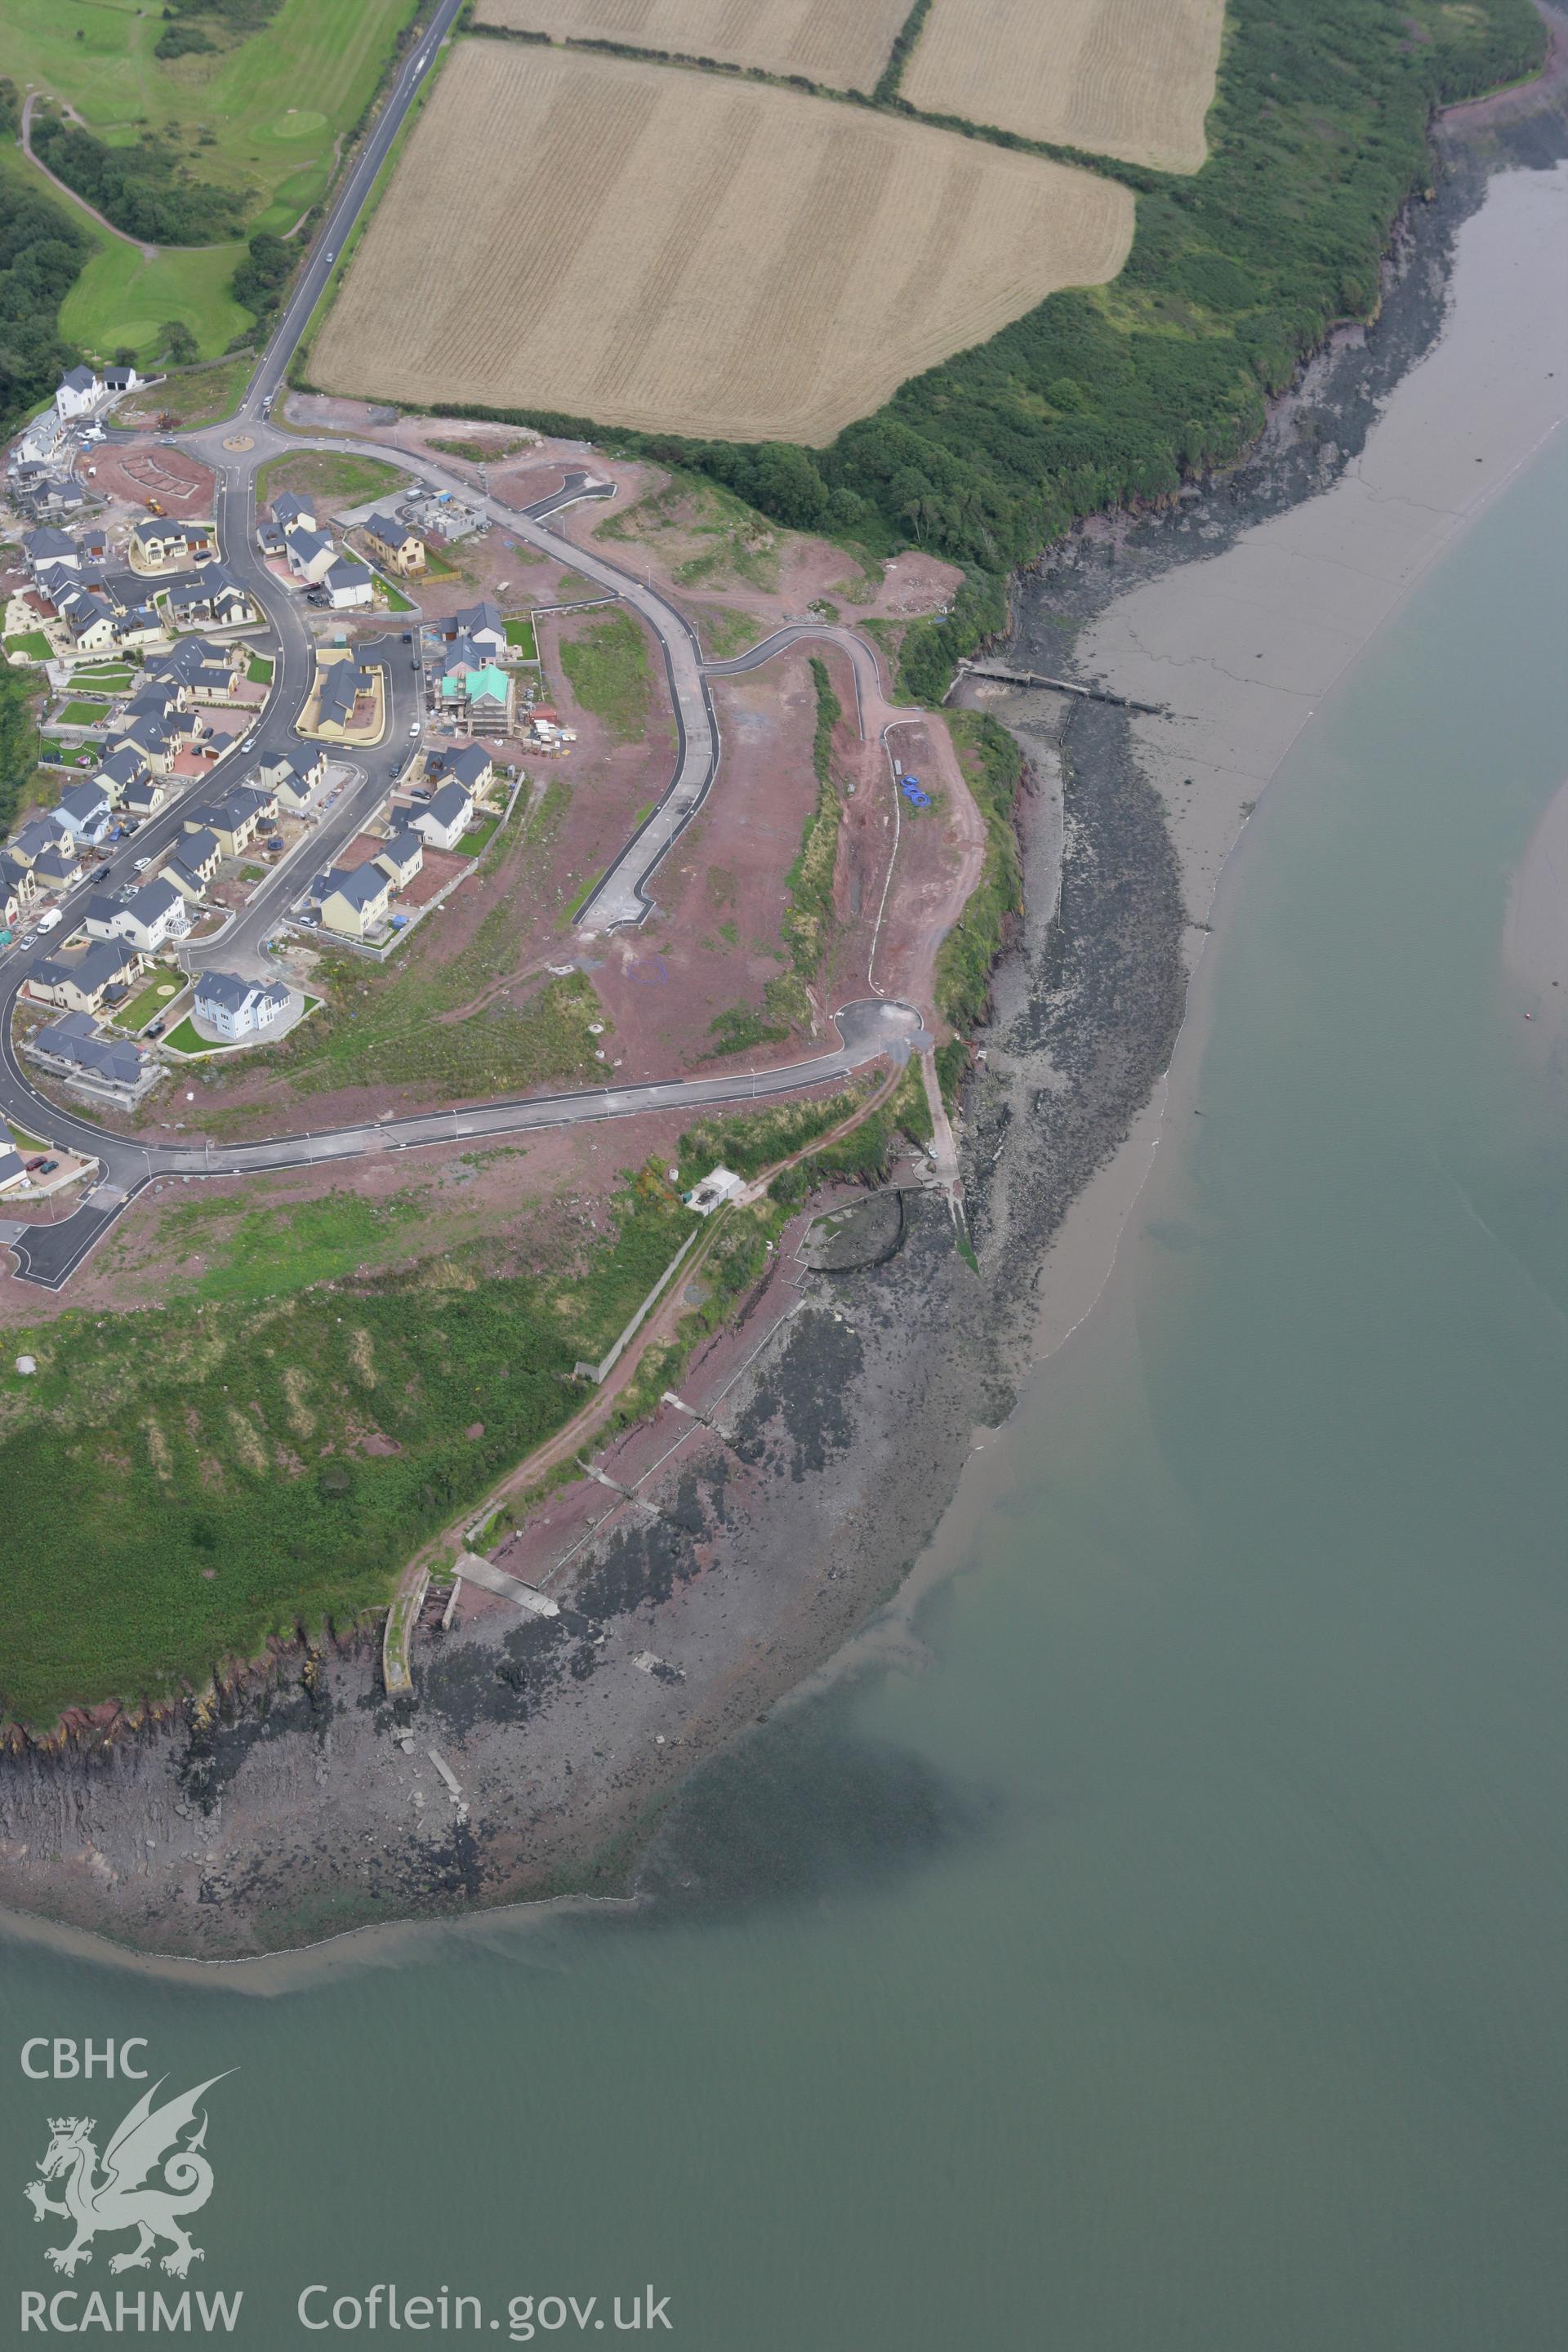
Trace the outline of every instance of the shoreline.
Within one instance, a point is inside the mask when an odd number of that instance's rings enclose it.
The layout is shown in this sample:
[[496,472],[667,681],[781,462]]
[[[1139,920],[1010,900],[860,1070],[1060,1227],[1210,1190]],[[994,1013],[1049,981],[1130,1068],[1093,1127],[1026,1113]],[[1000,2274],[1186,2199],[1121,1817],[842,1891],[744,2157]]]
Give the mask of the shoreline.
[[[1062,697],[972,683],[963,698],[1016,729],[1040,724],[1041,705],[1055,705],[1065,761],[1120,761],[1158,793],[1183,880],[1188,997],[1179,1032],[1184,1047],[1203,1008],[1195,988],[1251,814],[1321,703],[1342,683],[1420,580],[1519,476],[1568,416],[1568,162],[1511,163],[1507,153],[1477,156],[1466,142],[1453,158],[1454,182],[1429,226],[1449,249],[1439,289],[1419,234],[1404,254],[1372,338],[1350,331],[1279,404],[1254,459],[1182,501],[1177,514],[1088,527],[1046,558],[1024,592],[1009,650],[1025,666],[1056,665],[1135,699],[1183,701],[1178,718],[1087,714]],[[1125,1223],[1152,1167],[1169,1111],[1169,1070],[1110,1159],[1076,1197],[1043,1264],[1029,1310],[1037,1362],[1062,1346],[1104,1293]],[[1388,333],[1418,346],[1383,384],[1371,343]],[[1544,101],[1530,117],[1554,131],[1553,155],[1568,157],[1568,120]],[[1301,490],[1303,424],[1322,457],[1326,479]],[[1441,317],[1423,339],[1435,292]],[[1568,57],[1549,95],[1560,99]]]
[[[438,1659],[424,1654],[420,1725],[459,1765],[479,1830],[425,1839],[413,1873],[361,1862],[369,1887],[334,1895],[350,1847],[385,1850],[407,1839],[407,1789],[396,1785],[393,1711],[369,1690],[363,1661],[332,1660],[324,1702],[289,1689],[237,1703],[205,1750],[216,1774],[192,1805],[175,1800],[202,1763],[158,1734],[100,1759],[67,1759],[0,1780],[0,1893],[14,1901],[28,1888],[24,1933],[56,1933],[140,1967],[271,1955],[276,1966],[335,1948],[366,1924],[406,1931],[424,1916],[497,1921],[553,1911],[563,1880],[635,1889],[657,1852],[678,1843],[693,1769],[785,1704],[879,1654],[950,1553],[988,1453],[984,1484],[1005,1474],[1005,1444],[975,1434],[1010,1412],[1027,1370],[1091,1313],[1156,1150],[1169,1097],[1165,1074],[1179,1038],[1184,1066],[1201,1037],[1208,910],[1263,788],[1305,720],[1304,646],[1331,679],[1344,671],[1447,545],[1500,490],[1507,429],[1531,448],[1568,412],[1568,301],[1552,321],[1563,341],[1563,402],[1548,423],[1515,400],[1484,455],[1497,470],[1478,496],[1424,496],[1447,478],[1433,458],[1446,403],[1472,399],[1480,359],[1535,350],[1551,299],[1540,257],[1513,257],[1511,327],[1474,283],[1478,239],[1468,233],[1516,181],[1557,174],[1504,173],[1451,186],[1455,216],[1419,222],[1371,337],[1347,334],[1281,405],[1255,458],[1172,512],[1126,526],[1087,527],[1025,583],[1019,637],[1067,617],[1079,675],[1103,676],[1120,690],[1170,699],[1172,663],[1211,699],[1178,722],[974,689],[973,703],[1014,725],[1034,764],[1023,830],[1032,899],[1025,939],[998,969],[994,1015],[965,1103],[965,1153],[986,1280],[983,1290],[916,1195],[910,1234],[893,1258],[831,1279],[739,1399],[749,1447],[687,1460],[650,1526],[622,1528],[594,1548],[591,1571],[607,1608],[584,1612],[576,1634],[545,1639],[482,1618]],[[1266,650],[1256,642],[1259,598],[1203,599],[1200,632],[1244,613],[1262,685],[1180,635],[1193,626],[1188,590],[1218,585],[1218,567],[1256,576],[1258,538],[1318,520],[1346,484],[1352,495],[1331,526],[1365,553],[1367,509],[1397,525],[1406,569],[1387,562],[1359,591],[1363,634],[1346,651],[1307,607],[1276,595]],[[29,1870],[18,1825],[81,1835],[68,1859]],[[1319,404],[1345,437],[1309,463],[1294,424]],[[573,1786],[574,1761],[615,1732],[597,1798]],[[657,1648],[672,1678],[603,1673],[607,1647],[623,1665]],[[175,1959],[168,1939],[228,1937],[226,1948]],[[154,1878],[140,1849],[151,1820],[169,1851]],[[1447,240],[1457,232],[1451,299],[1439,282]],[[1399,394],[1374,425],[1385,368]],[[318,1798],[329,1772],[329,1845]],[[1444,383],[1421,381],[1447,350]]]

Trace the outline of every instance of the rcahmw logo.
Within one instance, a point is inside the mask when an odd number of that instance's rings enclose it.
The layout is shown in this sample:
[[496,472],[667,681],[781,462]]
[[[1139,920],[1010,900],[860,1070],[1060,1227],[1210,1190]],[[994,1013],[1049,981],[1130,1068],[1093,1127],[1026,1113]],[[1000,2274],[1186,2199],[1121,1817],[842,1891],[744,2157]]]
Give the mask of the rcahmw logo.
[[[100,2158],[96,2118],[74,2115],[49,2117],[47,2145],[24,2193],[38,2224],[68,2223],[70,2234],[43,2249],[46,2261],[68,2278],[92,2261],[94,2239],[134,2234],[134,2242],[110,2254],[108,2266],[112,2274],[151,2268],[155,2252],[163,2272],[180,2281],[204,2254],[184,2224],[212,2196],[215,2170],[205,2149],[208,2120],[202,2102],[223,2074],[155,2105],[166,2076],[150,2084],[111,2130]],[[233,2329],[244,2291],[233,2294],[119,2289],[110,2294],[73,2289],[22,2292],[21,2331],[60,2332]],[[142,2039],[100,2044],[36,2036],[21,2047],[21,2069],[34,2080],[89,2080],[98,2074],[145,2082],[149,2069],[132,2062],[147,2049]]]

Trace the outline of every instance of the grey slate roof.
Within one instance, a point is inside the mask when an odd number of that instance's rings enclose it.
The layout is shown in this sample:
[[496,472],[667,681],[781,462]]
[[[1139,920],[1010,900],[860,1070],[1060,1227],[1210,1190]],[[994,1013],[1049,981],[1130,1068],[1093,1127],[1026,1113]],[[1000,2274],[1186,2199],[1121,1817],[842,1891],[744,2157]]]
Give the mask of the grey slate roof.
[[387,891],[388,877],[368,864],[350,869],[334,869],[324,878],[323,898],[338,893],[352,906],[360,909]]
[[427,804],[427,813],[443,827],[452,825],[470,806],[468,795],[460,783],[449,780],[440,785]]
[[444,635],[448,632],[457,636],[476,635],[481,631],[494,632],[504,642],[504,624],[498,606],[491,600],[484,599],[470,607],[461,609],[452,615],[450,621],[441,625]]
[[109,780],[116,789],[122,793],[127,792],[146,774],[145,763],[132,747],[122,744],[102,761],[97,774]]
[[167,878],[160,876],[144,882],[123,900],[123,907],[143,924],[150,925],[176,907],[184,905],[183,896]]
[[61,794],[57,809],[79,823],[90,823],[109,812],[110,804],[107,794],[96,783],[83,782],[70,787]]
[[319,719],[343,725],[351,716],[359,693],[369,688],[368,677],[354,662],[333,664],[324,672]]
[[135,1086],[142,1067],[141,1056],[133,1044],[99,1038],[90,1016],[72,1010],[38,1032],[35,1041],[37,1049],[57,1059],[90,1071],[120,1085]]
[[467,745],[444,753],[439,758],[438,768],[441,778],[455,781],[471,791],[489,772],[491,763],[487,754],[478,745]]
[[195,995],[198,1009],[205,1003],[214,1004],[229,1014],[237,1013],[253,995],[263,1003],[288,1003],[289,992],[287,986],[278,982],[257,982],[228,972],[210,970],[203,973],[196,985]]
[[206,670],[220,671],[226,677],[232,675],[233,662],[229,650],[206,638],[198,636],[186,640],[168,653],[148,661],[148,675],[185,686],[208,682],[204,675]]
[[88,994],[119,978],[137,951],[127,942],[119,939],[97,939],[90,940],[82,953],[69,961],[57,958],[49,959],[36,967],[34,976],[40,984],[52,985],[68,978]]
[[402,830],[389,839],[379,855],[386,856],[401,867],[408,863],[416,853],[422,860],[425,845],[423,837],[411,826]]
[[324,582],[329,587],[339,590],[370,584],[373,576],[368,567],[352,556],[341,556],[330,566],[324,577]]

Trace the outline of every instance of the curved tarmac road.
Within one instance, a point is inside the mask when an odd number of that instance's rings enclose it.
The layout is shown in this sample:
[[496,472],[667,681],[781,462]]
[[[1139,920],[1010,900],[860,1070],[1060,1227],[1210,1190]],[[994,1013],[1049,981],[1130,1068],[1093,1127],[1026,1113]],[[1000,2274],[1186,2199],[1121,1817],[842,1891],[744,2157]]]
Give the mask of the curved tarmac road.
[[[278,642],[273,694],[246,745],[247,761],[299,742],[294,725],[313,675],[312,644],[299,601],[268,573],[255,542],[255,480],[268,457],[313,446],[397,461],[410,476],[479,506],[496,524],[605,588],[646,619],[662,648],[677,725],[677,761],[670,784],[583,904],[575,929],[598,933],[647,919],[651,874],[702,806],[718,773],[721,743],[707,678],[752,669],[802,636],[821,636],[846,646],[861,678],[880,688],[873,654],[847,630],[793,624],[735,661],[706,664],[692,624],[649,584],[546,527],[548,518],[580,499],[614,496],[614,488],[580,472],[526,510],[485,497],[431,460],[340,436],[314,438],[272,428],[267,415],[298,341],[460,0],[443,0],[429,33],[407,62],[327,222],[237,415],[225,425],[176,436],[216,470],[215,523],[224,559],[267,612]],[[226,1148],[143,1144],[57,1107],[29,1083],[11,1036],[13,1003],[43,950],[35,937],[0,957],[0,1109],[103,1164],[104,1180],[73,1216],[51,1227],[0,1223],[21,1278],[58,1290],[133,1197],[151,1182],[295,1167],[476,1135],[499,1135],[621,1117],[659,1108],[693,1108],[777,1096],[842,1076],[889,1052],[900,1058],[931,1044],[915,1008],[895,1003],[852,1003],[837,1013],[838,1048],[782,1068],[513,1099]],[[399,632],[363,647],[387,671],[389,724],[381,744],[355,757],[356,775],[310,837],[311,863],[329,862],[384,797],[414,741],[413,720],[421,704],[417,646],[405,647]],[[266,972],[266,940],[300,880],[289,861],[220,935],[184,950],[189,970],[216,963]],[[148,824],[60,904],[69,919],[85,897],[131,881],[136,860],[159,852],[183,829],[179,803]],[[250,446],[230,449],[243,427]]]

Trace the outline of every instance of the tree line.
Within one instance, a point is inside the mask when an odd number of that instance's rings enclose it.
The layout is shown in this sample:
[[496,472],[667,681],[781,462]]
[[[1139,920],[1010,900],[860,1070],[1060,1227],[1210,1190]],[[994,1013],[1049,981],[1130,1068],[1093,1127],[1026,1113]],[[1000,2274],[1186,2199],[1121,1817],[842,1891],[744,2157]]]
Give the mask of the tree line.
[[112,147],[79,125],[68,123],[55,110],[42,108],[34,118],[31,136],[34,152],[53,173],[128,236],[152,243],[195,247],[227,241],[240,234],[244,199],[234,191],[195,178],[169,137],[146,129],[133,147]]
[[[1366,316],[1376,304],[1381,263],[1399,207],[1426,182],[1433,108],[1530,73],[1543,55],[1544,27],[1527,0],[1479,0],[1463,10],[1425,0],[1230,0],[1206,164],[1183,177],[1100,161],[1099,167],[1139,191],[1133,249],[1112,288],[1059,292],[992,339],[907,382],[885,406],[818,451],[787,445],[742,446],[596,429],[611,445],[707,473],[779,523],[852,538],[877,552],[913,541],[963,565],[969,577],[949,617],[913,627],[904,639],[904,682],[922,699],[942,690],[956,661],[1004,622],[1005,575],[1083,517],[1113,506],[1168,499],[1186,478],[1238,456],[1262,427],[1268,397],[1283,390],[1337,319]],[[468,409],[579,436],[595,431],[590,419]]]

